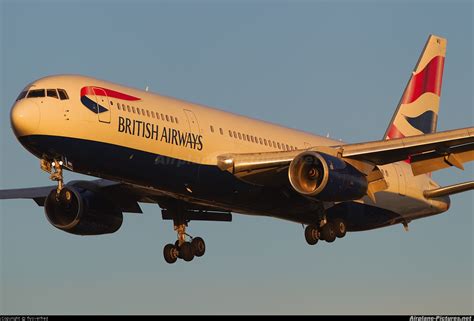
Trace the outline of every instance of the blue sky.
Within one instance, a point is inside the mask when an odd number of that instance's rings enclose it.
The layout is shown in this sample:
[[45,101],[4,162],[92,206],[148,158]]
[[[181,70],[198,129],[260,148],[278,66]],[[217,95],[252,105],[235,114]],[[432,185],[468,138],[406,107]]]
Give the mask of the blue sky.
[[[1,70],[0,113],[0,188],[49,185],[48,176],[40,170],[38,161],[17,143],[9,125],[9,110],[16,96],[28,82],[50,74],[78,73],[116,82],[211,106],[352,142],[381,139],[425,41],[431,32],[448,38],[448,44],[438,129],[443,130],[473,126],[473,3],[469,1],[356,1],[352,2],[298,1],[4,1],[0,3]],[[399,226],[347,235],[345,239],[312,247],[305,244],[301,225],[269,218],[234,215],[233,223],[192,222],[190,232],[206,239],[207,254],[189,264],[166,265],[162,257],[162,246],[175,238],[170,221],[162,221],[158,206],[143,206],[145,215],[127,215],[120,231],[108,236],[78,237],[57,230],[48,223],[41,208],[26,200],[0,202],[0,313],[60,314],[349,314],[474,313],[473,262],[473,192],[452,196],[452,206],[448,213],[410,223],[408,234]],[[443,185],[474,179],[474,167],[470,163],[464,172],[452,168],[435,174],[435,178]],[[87,177],[66,173],[67,180]]]

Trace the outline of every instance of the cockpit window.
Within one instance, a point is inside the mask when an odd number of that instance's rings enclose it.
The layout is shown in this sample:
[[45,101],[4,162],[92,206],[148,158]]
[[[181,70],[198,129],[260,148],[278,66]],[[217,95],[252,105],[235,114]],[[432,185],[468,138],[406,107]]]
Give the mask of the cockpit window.
[[69,98],[65,90],[63,89],[58,89],[59,96],[61,100],[65,100],[69,99]]
[[18,101],[26,97],[26,96],[28,92],[29,91],[25,90],[21,92],[17,98],[16,101]]
[[56,89],[47,89],[47,97],[52,97],[58,99],[59,99],[58,93],[57,93]]
[[45,90],[43,89],[33,89],[35,90],[30,90],[28,93],[27,98],[32,98],[45,97]]

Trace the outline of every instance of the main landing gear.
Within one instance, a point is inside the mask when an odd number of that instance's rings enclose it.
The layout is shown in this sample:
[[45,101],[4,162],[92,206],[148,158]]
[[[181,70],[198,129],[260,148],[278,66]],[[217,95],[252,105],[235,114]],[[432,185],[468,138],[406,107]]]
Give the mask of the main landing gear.
[[[196,255],[196,257],[200,257],[204,255],[206,247],[203,239],[199,237],[192,237],[186,233],[187,222],[182,222],[180,225],[175,223],[174,228],[177,233],[178,237],[177,241],[173,244],[168,244],[164,246],[163,252],[164,258],[167,263],[171,264],[176,262],[178,258],[182,259],[187,262],[192,261]],[[190,238],[191,242],[186,240],[186,236]]]
[[333,242],[338,238],[342,238],[346,235],[347,229],[346,223],[343,219],[337,218],[330,221],[322,220],[319,225],[308,225],[305,229],[305,239],[309,245],[313,245],[317,244],[319,240],[324,240],[329,243]]
[[200,257],[204,255],[206,250],[206,246],[204,240],[200,237],[193,237],[186,233],[186,229],[190,221],[196,220],[205,221],[229,222],[233,219],[230,213],[216,210],[200,209],[186,208],[186,203],[178,202],[165,205],[165,209],[162,210],[162,216],[164,220],[173,220],[174,229],[177,233],[177,241],[173,244],[168,244],[163,248],[163,253],[165,261],[170,264],[175,263],[177,259],[181,259],[187,262],[192,261],[196,257]]

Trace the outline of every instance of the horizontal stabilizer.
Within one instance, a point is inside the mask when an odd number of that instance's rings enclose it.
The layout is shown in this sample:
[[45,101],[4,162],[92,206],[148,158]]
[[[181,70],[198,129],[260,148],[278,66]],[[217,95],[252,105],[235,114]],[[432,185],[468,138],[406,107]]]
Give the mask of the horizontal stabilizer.
[[469,181],[471,182],[466,182],[452,185],[435,189],[431,190],[427,190],[423,193],[426,198],[433,198],[446,196],[471,190],[474,189],[474,181]]

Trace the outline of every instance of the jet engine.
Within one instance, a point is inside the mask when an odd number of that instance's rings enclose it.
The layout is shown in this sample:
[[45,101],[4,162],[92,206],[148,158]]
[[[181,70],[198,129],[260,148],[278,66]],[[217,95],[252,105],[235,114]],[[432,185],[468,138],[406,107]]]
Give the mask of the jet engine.
[[123,220],[123,213],[113,205],[113,203],[97,192],[81,187],[66,185],[58,195],[56,189],[52,190],[46,199],[44,205],[46,217],[51,224],[59,229],[72,234],[81,235],[96,235],[114,233],[121,227]]
[[346,201],[360,199],[367,193],[368,184],[366,176],[351,165],[339,158],[323,153],[311,151],[306,151],[296,156],[290,164],[288,173],[291,186],[299,193],[306,196],[316,198],[322,201]]

